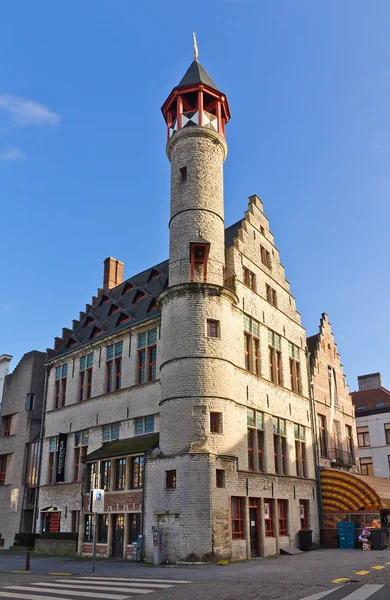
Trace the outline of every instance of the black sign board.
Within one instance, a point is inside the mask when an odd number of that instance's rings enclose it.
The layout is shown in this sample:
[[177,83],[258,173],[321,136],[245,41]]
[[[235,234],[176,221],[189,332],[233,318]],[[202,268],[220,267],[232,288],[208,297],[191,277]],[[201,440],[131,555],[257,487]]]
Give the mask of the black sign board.
[[56,469],[56,482],[64,482],[65,478],[65,463],[67,443],[67,434],[59,433],[58,442],[57,460]]

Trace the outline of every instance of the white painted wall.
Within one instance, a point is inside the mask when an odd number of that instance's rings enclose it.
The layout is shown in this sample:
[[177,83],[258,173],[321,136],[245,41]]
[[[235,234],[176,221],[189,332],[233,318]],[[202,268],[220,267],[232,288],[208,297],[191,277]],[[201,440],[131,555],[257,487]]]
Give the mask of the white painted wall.
[[382,413],[366,416],[359,416],[357,411],[356,427],[368,426],[370,438],[370,446],[364,448],[358,447],[359,458],[368,457],[372,457],[374,476],[390,478],[389,458],[390,454],[390,444],[386,444],[385,429],[385,424],[390,422],[390,411]]

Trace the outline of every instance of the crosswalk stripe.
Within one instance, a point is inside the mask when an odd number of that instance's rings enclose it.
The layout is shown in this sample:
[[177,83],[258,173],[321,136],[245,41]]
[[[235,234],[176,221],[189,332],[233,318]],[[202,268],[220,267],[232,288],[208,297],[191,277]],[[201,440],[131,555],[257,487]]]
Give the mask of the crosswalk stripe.
[[117,577],[113,578],[106,577],[90,576],[84,576],[82,577],[78,577],[78,579],[87,580],[95,580],[112,582],[113,581],[126,581],[133,582],[131,581],[139,582],[158,583],[184,584],[191,583],[191,581],[185,580],[175,580],[161,579],[139,578],[121,578]]
[[[43,589],[33,588],[25,586],[10,586],[5,588],[13,593],[13,590],[20,591],[37,591],[54,593],[58,593],[62,595],[83,597],[100,598],[106,600],[128,600],[129,594],[125,596],[121,596],[108,594],[103,594],[96,592],[88,592],[65,590],[44,587]],[[34,596],[34,599],[41,600],[43,596]],[[19,595],[18,597],[25,598],[29,600],[26,596]],[[12,596],[7,596],[11,599],[12,599]],[[45,600],[48,600],[44,596]]]
[[[108,592],[112,591],[113,593],[124,592],[128,594],[132,593],[143,594],[147,594],[158,590],[139,588],[135,585],[134,586],[118,587],[118,585],[113,584],[108,587],[106,583],[103,589],[97,589],[97,592]],[[92,592],[97,588],[93,588],[95,587],[85,583],[76,584],[78,583],[67,583],[69,584],[56,583],[56,590],[58,587],[58,593],[66,593],[66,590],[71,589],[79,589]],[[42,587],[53,587],[54,583],[34,583],[30,585]]]
[[[169,584],[145,583],[137,581],[130,583],[120,582],[116,582],[116,580],[112,580],[111,582],[93,581],[87,581],[83,580],[78,585],[88,586],[92,586],[111,587],[109,588],[120,586],[120,587],[131,588],[135,586],[142,588],[153,587],[153,588],[164,589],[168,588],[173,587],[173,584]],[[62,584],[69,584],[69,580],[55,580]],[[71,581],[76,582],[82,578],[77,578]]]
[[345,600],[366,600],[384,586],[381,584],[367,584],[362,587],[356,590],[347,596],[346,595]]
[[6,592],[0,591],[0,597],[4,597],[8,600],[12,600],[14,598],[20,598],[23,600],[60,600],[59,596],[48,596],[36,595],[32,594],[26,595],[26,593],[23,593],[11,592],[11,596],[9,591]]
[[301,599],[302,600],[320,600],[326,596],[332,593],[336,590],[341,589],[342,585],[337,587],[333,587],[329,590],[319,592],[313,595],[311,595]]

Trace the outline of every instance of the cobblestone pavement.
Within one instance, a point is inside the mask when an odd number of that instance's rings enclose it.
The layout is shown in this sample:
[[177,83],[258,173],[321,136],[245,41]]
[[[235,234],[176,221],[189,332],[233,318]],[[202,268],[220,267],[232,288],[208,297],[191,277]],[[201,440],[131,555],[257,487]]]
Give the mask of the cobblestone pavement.
[[[141,597],[142,593],[128,590],[140,589],[153,599],[164,600],[277,600],[300,600],[314,594],[318,595],[312,600],[341,600],[354,592],[356,597],[351,600],[364,600],[371,595],[373,600],[390,599],[390,550],[365,552],[358,550],[319,550],[294,556],[280,556],[272,559],[261,559],[224,566],[198,566],[158,567],[122,561],[98,561],[96,577],[104,577],[104,580],[80,580],[79,577],[91,577],[92,562],[85,560],[53,558],[31,558],[31,574],[17,572],[24,568],[24,556],[17,557],[10,554],[0,554],[0,598],[20,598],[33,600],[34,595],[42,600],[84,600],[91,597],[97,599],[109,596],[113,600]],[[26,589],[10,591],[9,586],[18,586]],[[160,581],[172,587],[158,587]],[[43,588],[57,591],[44,593]],[[372,596],[371,590],[383,596]],[[91,592],[91,587],[100,590],[96,593]],[[179,585],[178,580],[191,582]],[[386,587],[371,588],[366,586],[382,586]],[[122,578],[122,586],[118,578]],[[36,589],[35,595],[31,587]]]

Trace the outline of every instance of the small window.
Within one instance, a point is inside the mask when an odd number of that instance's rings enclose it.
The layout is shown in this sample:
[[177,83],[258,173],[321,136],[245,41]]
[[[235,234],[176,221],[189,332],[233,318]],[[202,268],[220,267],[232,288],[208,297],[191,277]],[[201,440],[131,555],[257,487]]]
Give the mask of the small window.
[[146,433],[150,433],[154,432],[154,415],[149,415],[145,417],[140,417],[135,419],[135,435],[141,435]]
[[361,405],[359,405],[356,410],[360,411],[365,410],[366,410],[367,406],[368,405],[363,404]]
[[220,321],[211,319],[207,319],[207,337],[218,338],[220,337]]
[[382,408],[386,407],[386,403],[385,401],[381,401],[376,404],[376,408]]
[[167,471],[166,472],[166,488],[169,489],[175,489],[176,487],[176,470],[169,470]]
[[226,487],[225,482],[225,470],[221,469],[216,469],[216,487],[219,488],[224,488]]
[[260,231],[262,235],[264,235],[265,231],[263,226],[260,226]]
[[213,433],[222,433],[222,413],[220,412],[210,412],[210,432]]
[[187,167],[185,166],[180,168],[181,181],[183,182],[187,181]]

